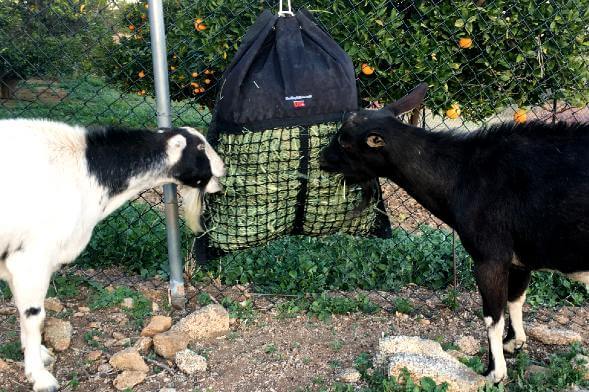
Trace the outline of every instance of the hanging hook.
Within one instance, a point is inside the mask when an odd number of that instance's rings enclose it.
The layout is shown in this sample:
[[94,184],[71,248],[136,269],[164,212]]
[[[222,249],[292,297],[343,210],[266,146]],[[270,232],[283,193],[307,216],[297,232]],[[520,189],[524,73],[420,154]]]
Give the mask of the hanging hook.
[[278,15],[279,17],[294,16],[294,14],[292,11],[291,4],[291,0],[287,0],[287,2],[288,10],[286,11],[283,10],[283,0],[280,0],[279,3],[279,10]]

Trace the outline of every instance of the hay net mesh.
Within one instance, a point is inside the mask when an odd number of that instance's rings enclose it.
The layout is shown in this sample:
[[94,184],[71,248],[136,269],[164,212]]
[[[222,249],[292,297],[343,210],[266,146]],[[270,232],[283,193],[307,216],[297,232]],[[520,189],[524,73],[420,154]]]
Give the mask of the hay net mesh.
[[255,131],[244,130],[240,133],[219,134],[218,140],[212,141],[226,165],[227,173],[222,180],[224,191],[209,196],[205,221],[210,247],[226,252],[257,246],[283,235],[291,234],[318,235],[345,233],[356,235],[366,235],[373,231],[379,211],[380,192],[376,189],[367,208],[357,213],[353,211],[363,198],[361,187],[347,185],[342,176],[325,173],[319,169],[319,155],[323,147],[327,145],[339,126],[337,121],[307,126],[284,127]]

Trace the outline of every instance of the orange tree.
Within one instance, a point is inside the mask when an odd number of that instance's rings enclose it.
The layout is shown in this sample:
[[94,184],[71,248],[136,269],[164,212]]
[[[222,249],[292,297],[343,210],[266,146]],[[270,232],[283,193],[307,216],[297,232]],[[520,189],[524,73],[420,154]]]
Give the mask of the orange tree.
[[[482,120],[508,104],[528,106],[542,104],[551,99],[565,100],[577,106],[589,102],[589,36],[586,27],[589,22],[589,0],[538,3],[534,0],[479,2],[468,1],[446,2],[369,0],[353,2],[345,0],[319,0],[296,3],[308,8],[352,58],[358,74],[362,101],[388,101],[397,98],[422,80],[432,87],[426,104],[437,113],[443,113],[454,104],[460,104],[461,115],[468,119]],[[265,5],[260,1],[226,0],[167,0],[165,6],[172,97],[176,100],[195,98],[209,107],[213,105],[217,86],[216,82],[238,47],[240,39]],[[124,9],[124,30],[118,43],[113,43],[111,67],[108,71],[113,81],[142,94],[152,93],[151,60],[146,3],[135,3]]]
[[15,82],[30,77],[57,77],[70,76],[80,70],[89,70],[93,54],[100,44],[107,45],[111,38],[111,33],[101,19],[97,19],[97,15],[106,13],[106,0],[36,0],[32,1],[12,0],[0,0],[0,85],[4,86],[2,96],[10,94],[6,87],[14,87]]

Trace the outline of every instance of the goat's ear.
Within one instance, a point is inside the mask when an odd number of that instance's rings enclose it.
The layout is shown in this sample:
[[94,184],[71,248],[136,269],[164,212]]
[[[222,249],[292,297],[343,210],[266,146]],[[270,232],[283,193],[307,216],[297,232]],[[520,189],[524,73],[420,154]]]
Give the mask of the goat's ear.
[[421,83],[406,95],[398,100],[384,107],[396,114],[399,115],[405,113],[421,106],[425,97],[428,87],[426,83]]
[[369,147],[374,148],[380,148],[385,147],[386,143],[382,135],[376,132],[370,132],[367,137],[366,139],[366,143]]
[[168,139],[167,144],[167,151],[168,159],[170,164],[174,164],[180,160],[183,151],[186,146],[187,142],[186,138],[182,135],[178,134]]

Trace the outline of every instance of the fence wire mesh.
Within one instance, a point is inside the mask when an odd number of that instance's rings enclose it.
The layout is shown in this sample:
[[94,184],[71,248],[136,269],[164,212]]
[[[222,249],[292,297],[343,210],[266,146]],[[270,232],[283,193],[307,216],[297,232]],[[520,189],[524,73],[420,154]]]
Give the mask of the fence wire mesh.
[[[435,131],[456,127],[468,132],[491,123],[515,120],[586,122],[589,118],[589,2],[523,1],[374,1],[295,1],[296,8],[308,8],[351,57],[357,70],[361,107],[378,107],[407,93],[417,82],[426,81],[430,88],[420,120],[423,127]],[[392,182],[381,180],[384,207],[392,225],[392,238],[353,237],[340,234],[325,236],[282,236],[279,229],[268,243],[247,237],[247,249],[225,240],[226,251],[240,249],[203,263],[194,249],[194,236],[181,221],[189,309],[212,302],[221,303],[238,314],[252,308],[271,309],[287,317],[303,310],[322,317],[325,313],[374,312],[377,308],[408,315],[414,320],[455,318],[478,325],[479,300],[471,272],[471,261],[453,232]],[[156,127],[147,3],[117,0],[0,0],[0,118],[39,117],[84,125],[117,124],[134,127]],[[190,125],[206,132],[224,67],[229,63],[244,33],[264,7],[276,11],[276,2],[247,0],[164,1],[173,125]],[[144,192],[97,226],[88,248],[64,274],[77,276],[90,287],[129,286],[146,293],[165,292],[168,274],[165,225],[161,189],[152,189]],[[589,341],[587,320],[589,295],[583,286],[570,282],[556,274],[543,272],[534,276],[525,315],[530,320],[573,329]],[[240,223],[245,233],[256,225],[266,225],[273,211],[253,212]],[[296,194],[289,179],[280,179],[282,169],[274,174],[289,191],[277,197],[287,204]],[[52,295],[68,295],[69,287],[59,275],[54,279]],[[346,222],[317,220],[312,224],[331,225],[336,233]],[[425,324],[417,334],[432,337],[437,333]],[[279,137],[281,152],[286,151],[291,137]],[[3,285],[0,307],[11,298]],[[218,205],[209,205],[214,214]]]

